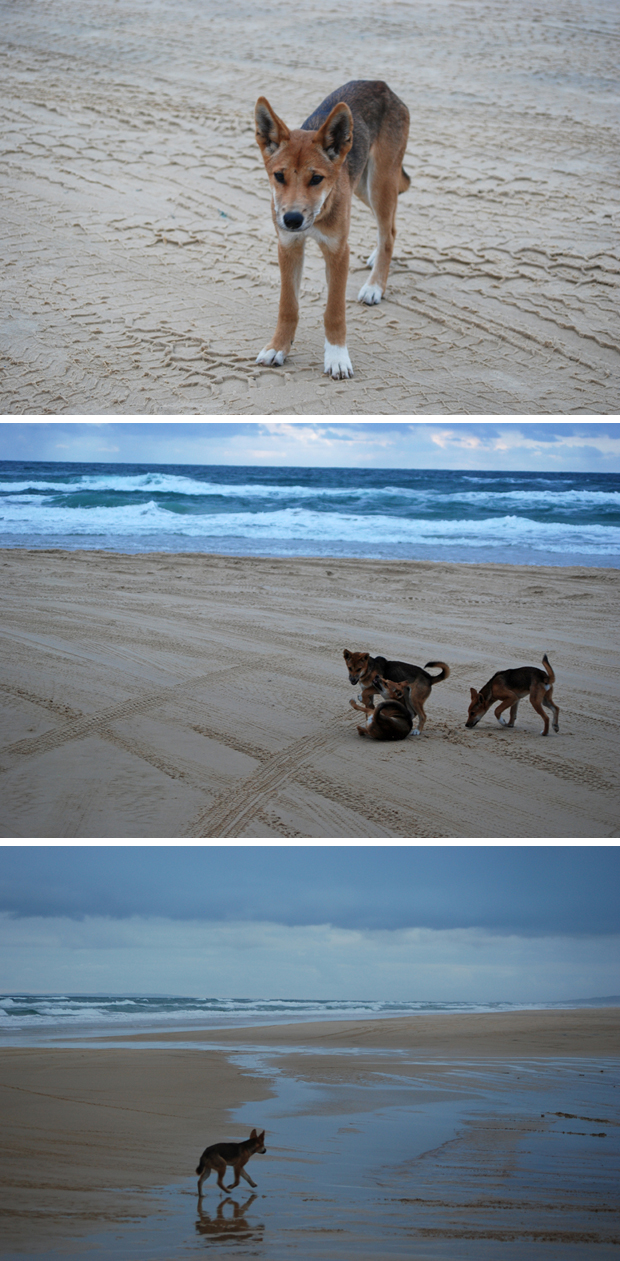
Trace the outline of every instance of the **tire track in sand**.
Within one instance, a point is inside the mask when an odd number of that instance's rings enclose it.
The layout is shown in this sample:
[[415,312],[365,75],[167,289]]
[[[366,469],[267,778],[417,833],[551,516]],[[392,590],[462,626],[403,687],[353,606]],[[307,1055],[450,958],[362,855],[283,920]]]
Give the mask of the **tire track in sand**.
[[212,672],[188,679],[148,693],[138,698],[129,698],[95,714],[69,718],[63,726],[35,737],[24,738],[0,750],[0,772],[5,771],[22,757],[29,757],[50,751],[71,740],[81,739],[93,734],[106,735],[106,729],[114,722],[143,712],[174,697],[180,692],[212,683]]
[[238,836],[241,828],[248,823],[271,794],[294,775],[318,753],[326,753],[342,740],[344,727],[342,715],[325,724],[320,732],[300,738],[281,752],[273,756],[266,765],[223,796],[219,802],[201,811],[189,824],[183,835],[189,838],[213,838]]

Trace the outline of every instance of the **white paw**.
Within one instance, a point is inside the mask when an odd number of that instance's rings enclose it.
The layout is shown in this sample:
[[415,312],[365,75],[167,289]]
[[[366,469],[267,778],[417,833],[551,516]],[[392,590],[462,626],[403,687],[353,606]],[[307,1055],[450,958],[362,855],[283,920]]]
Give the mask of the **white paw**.
[[420,734],[421,734],[419,729],[412,729],[411,734],[413,736],[420,736]]
[[367,260],[367,267],[372,268],[376,260],[377,255],[378,251],[378,246],[375,247],[369,256]]
[[261,350],[256,359],[257,364],[282,366],[285,359],[285,355],[283,351],[277,351],[271,347],[266,347]]
[[383,291],[378,284],[365,283],[361,288],[358,294],[358,301],[362,302],[368,305],[372,305],[380,303],[383,293]]
[[353,377],[353,369],[346,345],[343,346],[333,345],[326,338],[324,349],[324,374],[330,375],[334,379],[344,379]]

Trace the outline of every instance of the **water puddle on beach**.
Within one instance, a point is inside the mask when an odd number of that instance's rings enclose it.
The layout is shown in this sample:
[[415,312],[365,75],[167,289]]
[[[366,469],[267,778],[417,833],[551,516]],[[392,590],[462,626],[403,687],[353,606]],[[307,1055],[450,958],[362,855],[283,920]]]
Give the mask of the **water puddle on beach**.
[[44,1261],[68,1258],[96,1261],[194,1261],[198,1258],[325,1261],[498,1261],[606,1261],[620,1258],[619,1188],[620,1160],[619,1076],[617,1063],[568,1060],[414,1065],[394,1054],[392,1072],[383,1052],[379,1073],[361,1075],[351,1086],[344,1061],[338,1082],[304,1081],[303,1050],[287,1047],[285,1073],[278,1070],[279,1053],[273,1048],[235,1056],[238,1067],[268,1076],[278,1093],[271,1099],[237,1109],[229,1133],[243,1138],[254,1125],[266,1126],[267,1155],[255,1155],[247,1169],[259,1186],[221,1195],[212,1173],[199,1203],[194,1176],[183,1184],[145,1192],[146,1216],[29,1256]]

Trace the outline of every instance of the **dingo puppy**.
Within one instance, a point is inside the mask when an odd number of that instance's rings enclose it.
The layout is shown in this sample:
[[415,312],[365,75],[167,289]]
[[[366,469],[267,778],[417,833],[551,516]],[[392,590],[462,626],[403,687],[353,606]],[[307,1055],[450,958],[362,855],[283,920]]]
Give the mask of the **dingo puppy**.
[[399,702],[405,706],[412,719],[416,719],[417,725],[413,729],[412,733],[415,737],[420,735],[426,721],[426,717],[423,704],[430,694],[431,688],[423,679],[413,680],[405,680],[397,682],[376,676],[375,680],[383,696],[392,701]]
[[[369,653],[353,652],[344,649],[343,655],[348,668],[349,678],[352,685],[360,684],[362,689],[358,696],[362,706],[372,707],[374,703],[374,694],[382,690],[377,681],[378,676],[396,682],[408,680],[416,684],[415,693],[419,709],[414,711],[421,717],[421,725],[424,725],[425,717],[422,705],[429,695],[433,685],[448,678],[450,674],[450,667],[441,661],[429,661],[424,668],[398,661],[388,661],[383,656],[371,657]],[[441,668],[441,674],[432,676],[426,672],[430,668]]]
[[[202,1197],[202,1184],[209,1177],[212,1170],[218,1171],[217,1184],[225,1193],[235,1188],[242,1177],[253,1187],[257,1185],[245,1171],[244,1166],[255,1152],[263,1154],[267,1151],[264,1142],[265,1130],[259,1135],[254,1128],[248,1140],[244,1140],[238,1143],[230,1142],[217,1143],[206,1148],[202,1154],[196,1172],[199,1176],[198,1187],[198,1195]],[[235,1181],[227,1189],[222,1180],[229,1164],[235,1169]]]
[[290,350],[297,327],[305,242],[309,236],[316,241],[324,256],[328,289],[325,313],[324,373],[336,379],[353,377],[353,370],[346,344],[345,301],[349,262],[348,236],[353,192],[373,210],[377,223],[378,241],[368,260],[372,275],[359,291],[358,300],[369,305],[379,303],[385,291],[394,246],[397,197],[410,186],[410,178],[402,167],[409,129],[409,110],[383,81],[351,81],[328,96],[299,128],[291,131],[275,113],[265,97],[259,97],[255,108],[256,136],[271,184],[273,220],[277,231],[281,286],[278,322],[272,339],[257,357],[257,364],[282,365]]
[[[535,667],[524,667],[499,671],[478,692],[472,687],[466,727],[473,728],[496,700],[501,702],[493,712],[500,724],[512,728],[515,724],[519,700],[528,695],[533,707],[543,720],[544,725],[541,734],[547,737],[549,729],[549,718],[542,708],[544,706],[553,711],[553,730],[559,732],[559,709],[552,699],[555,675],[546,654],[542,658],[545,668],[545,672]],[[510,708],[510,720],[507,724],[501,715],[506,708]]]
[[395,701],[388,701],[372,708],[362,706],[354,701],[349,701],[352,707],[367,714],[366,726],[358,726],[357,730],[360,736],[380,740],[395,740],[406,739],[412,728],[412,718],[405,705]]

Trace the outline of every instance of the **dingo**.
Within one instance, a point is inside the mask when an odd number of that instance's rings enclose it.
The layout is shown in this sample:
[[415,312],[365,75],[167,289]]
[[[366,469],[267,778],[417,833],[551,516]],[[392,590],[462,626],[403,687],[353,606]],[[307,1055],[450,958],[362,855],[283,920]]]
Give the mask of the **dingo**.
[[[515,724],[519,700],[529,694],[531,704],[544,721],[542,735],[547,736],[549,729],[549,717],[543,710],[542,705],[553,711],[553,730],[559,732],[559,709],[552,699],[555,675],[546,654],[542,658],[545,668],[545,672],[535,667],[524,667],[499,671],[487,682],[479,692],[471,688],[471,700],[466,727],[473,728],[496,700],[501,702],[493,712],[500,724],[512,728]],[[501,715],[506,708],[510,708],[510,720],[507,724]]]
[[[424,668],[399,661],[387,661],[383,656],[371,657],[369,653],[353,652],[344,649],[343,655],[348,669],[350,684],[361,685],[362,691],[357,695],[362,705],[372,709],[374,694],[382,690],[377,680],[379,675],[384,680],[396,682],[409,681],[416,685],[413,689],[418,707],[413,710],[420,717],[421,727],[425,721],[423,704],[430,694],[433,685],[448,678],[450,674],[450,667],[441,661],[429,661]],[[441,673],[435,677],[427,673],[429,668],[441,668]]]
[[409,130],[409,110],[384,82],[359,80],[347,83],[325,99],[299,129],[290,130],[275,113],[264,96],[258,99],[255,110],[256,136],[272,186],[272,214],[278,238],[281,291],[277,326],[271,342],[258,354],[256,362],[267,365],[283,365],[293,343],[299,316],[299,296],[306,238],[315,239],[324,256],[328,289],[325,313],[324,373],[337,380],[354,376],[346,342],[345,298],[349,263],[348,237],[353,192],[373,210],[378,230],[377,245],[368,260],[372,275],[359,291],[358,300],[369,305],[379,303],[385,291],[394,246],[397,197],[410,186],[410,178],[402,166]]
[[412,728],[412,718],[405,705],[396,701],[388,701],[372,708],[363,706],[352,700],[350,703],[353,708],[367,714],[366,726],[358,726],[357,730],[362,737],[368,737],[378,740],[396,740],[405,739],[409,734]]
[[[238,1143],[230,1142],[217,1143],[206,1148],[202,1154],[196,1172],[199,1176],[198,1187],[198,1195],[202,1197],[202,1184],[209,1177],[212,1170],[218,1171],[217,1184],[225,1193],[235,1188],[242,1177],[253,1187],[257,1185],[245,1171],[244,1166],[255,1152],[263,1154],[267,1151],[264,1142],[265,1130],[259,1135],[254,1128],[248,1140],[244,1140]],[[235,1181],[227,1189],[222,1180],[229,1164],[235,1169]]]
[[[427,682],[423,677],[413,680],[404,680],[397,682],[376,676],[375,681],[383,697],[400,703],[405,706],[412,719],[417,719],[417,726],[413,728],[412,734],[416,736],[420,735],[426,721],[426,716],[423,706],[424,702],[430,694],[432,685]],[[435,676],[434,681],[446,676]],[[427,679],[432,677],[427,675]],[[436,665],[441,663],[432,663]]]

